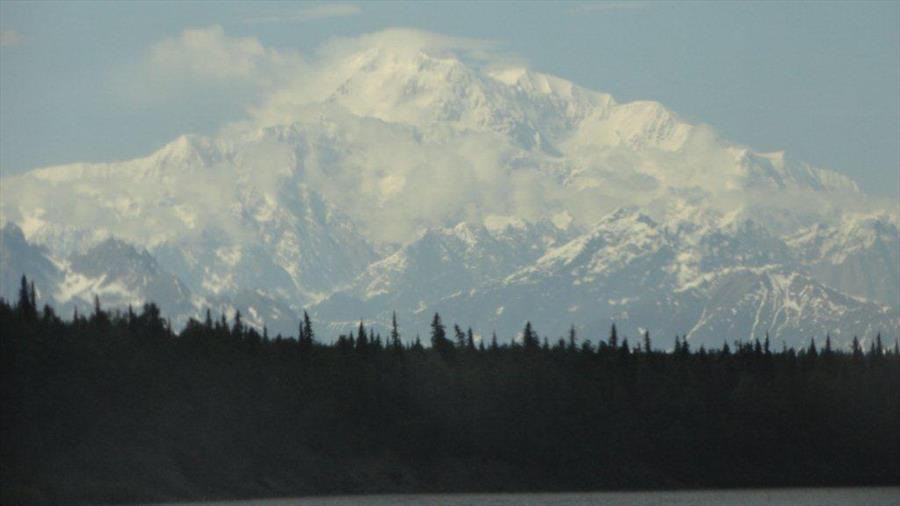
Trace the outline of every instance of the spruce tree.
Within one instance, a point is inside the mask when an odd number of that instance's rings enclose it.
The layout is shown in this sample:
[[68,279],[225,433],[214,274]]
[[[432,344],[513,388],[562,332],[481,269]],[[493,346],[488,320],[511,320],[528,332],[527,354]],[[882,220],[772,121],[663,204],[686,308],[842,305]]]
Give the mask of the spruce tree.
[[234,323],[232,329],[232,336],[239,338],[243,337],[244,329],[240,310],[236,310],[234,318]]
[[30,303],[30,299],[28,291],[28,283],[27,279],[25,275],[22,275],[20,282],[20,286],[18,300],[18,307],[19,311],[23,314],[27,314],[27,308]]
[[456,342],[456,347],[459,349],[464,349],[466,346],[466,335],[458,325],[454,323],[454,330]]
[[397,318],[395,310],[392,315],[392,319],[391,338],[391,346],[395,349],[401,349],[402,347],[398,325]]
[[299,326],[299,333],[298,342],[301,352],[308,352],[313,348],[314,342],[314,333],[308,313],[304,311],[302,319]]
[[36,306],[33,305],[33,298],[29,290],[28,282],[26,276],[23,275],[21,279],[21,284],[19,292],[19,300],[17,306],[17,310],[22,314],[26,321],[32,321],[36,319]]
[[857,336],[854,336],[852,343],[852,355],[854,359],[861,359],[863,355],[861,346]]
[[446,337],[446,331],[439,314],[435,312],[431,325],[431,344],[432,348],[442,354],[446,353],[451,345],[450,344]]
[[356,340],[356,349],[362,352],[367,351],[369,343],[369,338],[366,331],[363,320],[361,318],[358,329],[358,334]]
[[38,308],[35,286],[32,280],[29,285],[29,294],[30,306],[34,312],[34,316],[36,316],[37,306]]
[[532,350],[540,347],[540,342],[538,337],[536,333],[533,329],[530,321],[527,321],[525,327],[523,331],[523,339],[522,343],[524,348],[527,349]]

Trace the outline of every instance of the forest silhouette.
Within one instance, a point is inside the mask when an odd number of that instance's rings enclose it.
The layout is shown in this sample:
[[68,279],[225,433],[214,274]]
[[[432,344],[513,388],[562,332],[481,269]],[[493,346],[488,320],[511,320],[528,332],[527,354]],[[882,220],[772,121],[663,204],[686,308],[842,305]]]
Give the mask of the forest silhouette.
[[650,336],[619,336],[614,325],[605,337],[584,339],[573,330],[550,343],[528,322],[516,340],[481,339],[472,330],[445,324],[436,313],[426,339],[404,334],[395,314],[389,335],[382,337],[361,322],[356,330],[325,343],[306,314],[295,337],[273,336],[244,324],[239,314],[192,320],[177,334],[152,302],[135,311],[105,311],[97,299],[94,310],[63,321],[49,305],[39,309],[34,287],[23,278],[18,302],[0,301],[2,492],[2,504],[99,503],[356,493],[514,491],[872,485],[900,485],[900,354],[896,340],[886,347],[878,335],[864,351],[855,338],[852,350],[834,350],[828,337],[799,350],[776,346],[767,339],[725,343],[721,349],[691,349],[688,339],[676,337],[671,352],[655,346]]

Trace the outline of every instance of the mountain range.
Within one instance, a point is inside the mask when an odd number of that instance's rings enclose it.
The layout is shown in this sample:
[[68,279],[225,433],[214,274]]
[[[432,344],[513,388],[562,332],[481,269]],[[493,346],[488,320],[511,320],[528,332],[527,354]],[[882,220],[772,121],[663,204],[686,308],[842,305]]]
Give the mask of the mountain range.
[[698,346],[764,337],[793,346],[829,336],[843,347],[856,335],[866,344],[878,331],[893,339],[900,331],[900,223],[897,206],[867,196],[846,176],[797,161],[783,152],[760,153],[720,137],[709,127],[689,123],[656,101],[617,103],[612,97],[520,66],[479,64],[454,53],[418,48],[394,49],[376,42],[370,47],[344,54],[319,71],[331,84],[306,94],[288,88],[260,107],[252,121],[232,125],[213,136],[184,135],[143,158],[111,163],[79,163],[36,170],[0,179],[0,295],[15,299],[21,274],[34,280],[41,299],[64,311],[89,311],[96,294],[106,307],[122,308],[154,300],[178,327],[209,309],[216,313],[240,311],[247,323],[294,336],[301,312],[308,311],[325,339],[356,326],[361,318],[382,329],[396,310],[405,339],[424,332],[434,312],[475,330],[479,337],[514,338],[528,319],[553,340],[573,326],[583,338],[603,337],[613,322],[630,338],[648,330],[666,348],[677,333]]

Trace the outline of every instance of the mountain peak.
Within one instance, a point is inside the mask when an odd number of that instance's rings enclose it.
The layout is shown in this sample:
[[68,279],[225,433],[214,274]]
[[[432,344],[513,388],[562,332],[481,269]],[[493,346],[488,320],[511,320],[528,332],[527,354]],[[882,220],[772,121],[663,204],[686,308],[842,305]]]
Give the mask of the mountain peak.
[[605,229],[611,226],[643,225],[652,228],[656,228],[659,224],[649,216],[643,212],[638,207],[632,206],[622,207],[616,209],[602,218],[594,228],[597,229]]

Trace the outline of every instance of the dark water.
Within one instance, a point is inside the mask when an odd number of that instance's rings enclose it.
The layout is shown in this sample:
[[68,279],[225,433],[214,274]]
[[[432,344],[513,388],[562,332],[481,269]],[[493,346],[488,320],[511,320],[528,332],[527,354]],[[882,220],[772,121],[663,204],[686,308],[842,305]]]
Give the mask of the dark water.
[[900,487],[896,488],[794,489],[662,492],[614,492],[547,494],[486,494],[354,496],[214,502],[206,503],[168,503],[164,506],[243,506],[255,505],[266,506],[372,506],[407,505],[439,505],[460,506],[467,505],[500,506],[535,506],[539,505],[560,506],[610,505],[623,506],[713,506],[720,505],[767,506],[900,506]]

